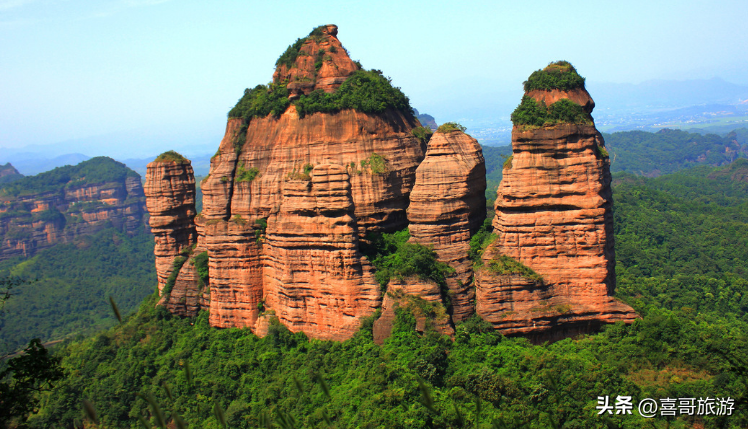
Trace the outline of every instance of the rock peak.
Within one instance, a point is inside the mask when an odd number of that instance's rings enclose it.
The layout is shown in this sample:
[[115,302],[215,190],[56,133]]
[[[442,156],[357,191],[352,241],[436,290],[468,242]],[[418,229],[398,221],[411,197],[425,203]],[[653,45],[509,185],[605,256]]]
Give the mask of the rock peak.
[[551,63],[544,68],[533,72],[524,83],[525,95],[545,104],[547,107],[563,99],[567,99],[581,106],[588,115],[594,110],[595,103],[585,88],[585,78],[580,75],[571,63],[567,61],[557,61]]
[[329,93],[335,90],[354,72],[360,68],[349,56],[345,49],[337,38],[338,29],[336,25],[330,24],[317,27],[306,37],[298,39],[295,43],[289,46],[276,62],[276,69],[273,76],[273,83],[278,84],[286,83],[289,93],[289,98],[293,99],[319,89]]
[[333,24],[330,24],[323,26],[323,32],[332,36],[336,36],[338,31],[338,26]]

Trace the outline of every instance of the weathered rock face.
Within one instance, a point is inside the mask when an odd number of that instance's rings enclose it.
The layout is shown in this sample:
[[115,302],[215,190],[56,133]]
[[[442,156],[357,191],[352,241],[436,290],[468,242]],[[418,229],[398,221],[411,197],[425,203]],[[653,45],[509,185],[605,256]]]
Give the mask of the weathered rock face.
[[269,216],[266,241],[263,245],[265,288],[265,303],[291,331],[302,331],[315,338],[341,340],[351,337],[360,327],[360,318],[372,314],[381,303],[379,286],[374,277],[372,267],[359,251],[349,176],[346,167],[334,164],[321,164],[311,170],[311,180],[288,180],[283,183],[282,199],[279,210]]
[[[98,157],[74,166],[67,166],[26,179],[22,177],[0,188],[0,261],[15,256],[31,257],[38,251],[59,243],[68,243],[83,235],[93,234],[111,225],[133,235],[144,227],[145,201],[139,175],[122,164],[108,158]],[[85,172],[92,167],[113,173],[100,179],[85,176]],[[70,178],[60,182],[60,176]]]
[[[300,118],[293,106],[278,118],[272,116],[251,120],[246,129],[245,141],[238,156],[235,146],[243,119],[230,119],[217,156],[211,161],[211,173],[202,185],[204,196],[204,216],[208,219],[228,219],[236,213],[250,220],[266,217],[279,206],[282,193],[282,185],[288,177],[303,176],[304,170],[322,164],[336,164],[344,167],[349,174],[359,234],[363,236],[370,231],[392,231],[407,226],[406,210],[409,203],[409,195],[415,180],[415,170],[423,158],[424,150],[419,140],[409,133],[419,124],[413,117],[398,111],[390,110],[379,116],[348,110],[333,114],[317,113]],[[242,180],[241,172],[257,170],[255,178]],[[371,159],[381,159],[384,167],[380,169],[371,168]]]
[[[155,161],[147,165],[145,192],[147,205],[150,216],[149,222],[155,238],[155,248],[156,266],[159,291],[163,291],[174,268],[174,261],[176,257],[189,252],[191,248],[197,241],[197,234],[194,222],[195,213],[195,183],[193,170],[189,161],[178,162],[174,161]],[[185,295],[179,291],[176,291],[174,295]]]
[[566,91],[557,89],[547,90],[535,90],[527,92],[527,96],[534,98],[536,101],[541,102],[548,106],[562,99],[567,99],[583,107],[588,114],[592,112],[595,106],[595,103],[587,91],[583,88],[576,88]]
[[[496,214],[493,225],[498,238],[483,255],[484,268],[477,273],[477,313],[507,334],[522,334],[550,339],[581,332],[588,332],[601,324],[622,320],[630,323],[636,316],[632,309],[611,297],[615,286],[611,178],[603,138],[593,125],[575,124],[557,124],[534,128],[514,127],[512,135],[513,156],[504,170],[495,205]],[[518,275],[497,275],[489,269],[490,261],[499,254],[509,256],[529,267],[543,278],[543,283],[529,281]],[[568,95],[586,106],[595,106],[583,88]],[[562,91],[532,95],[547,102],[564,95]]]
[[485,207],[486,171],[481,146],[476,140],[460,131],[434,133],[429,142],[425,158],[416,171],[416,183],[411,194],[408,215],[411,240],[421,244],[433,246],[440,260],[455,269],[455,273],[446,279],[452,295],[453,320],[463,321],[473,313],[474,292],[472,262],[468,257],[470,238],[482,224],[486,214]]
[[255,234],[257,226],[238,215],[227,221],[216,219],[206,221],[201,219],[204,223],[204,238],[209,257],[210,287],[210,325],[220,327],[254,327],[259,311],[258,306],[262,299],[263,287],[261,256],[261,247]]
[[279,64],[273,76],[273,82],[277,84],[286,82],[291,98],[295,98],[302,94],[308,94],[317,88],[331,93],[336,89],[354,72],[360,68],[349,58],[345,49],[337,38],[338,27],[334,25],[326,25],[318,28],[304,40],[298,49],[298,53],[291,67],[286,64]]

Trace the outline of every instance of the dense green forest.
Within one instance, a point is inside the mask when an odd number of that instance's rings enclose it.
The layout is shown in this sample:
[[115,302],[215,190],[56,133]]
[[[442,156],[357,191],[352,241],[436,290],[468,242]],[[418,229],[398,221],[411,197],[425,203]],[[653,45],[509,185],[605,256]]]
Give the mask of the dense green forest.
[[486,182],[487,180],[486,196],[487,200],[494,200],[496,197],[496,192],[503,176],[503,165],[507,157],[512,155],[512,145],[507,145],[505,146],[483,146],[482,148],[486,166]]
[[748,156],[748,143],[745,129],[736,130],[723,137],[713,133],[705,135],[678,130],[664,129],[654,133],[639,131],[631,131],[603,134],[611,159],[611,171],[616,172],[623,171],[651,177],[671,173],[698,165],[720,165],[727,164],[740,157],[744,158]]
[[[54,390],[40,394],[41,410],[28,418],[28,427],[89,427],[94,411],[84,412],[83,400],[90,401],[101,427],[144,427],[160,427],[160,420],[176,428],[183,420],[191,427],[255,427],[508,428],[742,428],[748,426],[748,271],[744,262],[748,258],[748,160],[741,159],[722,167],[676,163],[679,172],[650,179],[623,172],[614,175],[615,220],[618,297],[633,306],[642,317],[632,325],[610,325],[597,334],[536,346],[522,338],[504,338],[477,317],[457,326],[454,341],[431,332],[417,334],[410,311],[400,309],[392,337],[379,347],[372,342],[372,319],[366,320],[355,338],[341,343],[307,339],[276,324],[262,340],[244,329],[210,329],[205,312],[195,319],[178,318],[155,306],[155,296],[147,297],[136,314],[125,317],[119,325],[83,338],[115,322],[107,297],[112,296],[125,316],[154,288],[152,240],[146,233],[132,238],[110,229],[65,247],[49,249],[26,261],[5,261],[4,272],[39,279],[17,287],[5,305],[6,315],[0,330],[3,340],[25,337],[11,348],[16,349],[37,332],[54,333],[57,338],[73,332],[81,334],[54,349],[64,374]],[[597,396],[648,398],[734,398],[736,407],[731,416],[680,416],[645,419],[637,415],[598,415]],[[484,148],[489,184],[500,179],[501,166],[511,147]],[[403,247],[396,235],[379,246]],[[45,304],[25,304],[32,295],[43,296]],[[7,319],[21,313],[23,324]]]
[[[91,419],[83,412],[82,399],[90,400],[102,427],[136,427],[142,417],[148,427],[183,421],[194,427],[248,427],[517,428],[678,428],[695,427],[740,428],[748,425],[748,383],[745,358],[748,354],[748,276],[743,263],[748,257],[748,161],[740,160],[723,168],[700,167],[652,179],[625,174],[614,177],[618,285],[617,296],[635,307],[642,318],[632,325],[610,325],[598,334],[535,346],[521,338],[504,338],[476,317],[458,326],[454,342],[431,332],[416,334],[413,316],[406,309],[399,312],[393,336],[380,347],[372,341],[372,320],[366,320],[354,339],[340,343],[307,339],[303,334],[293,334],[276,324],[262,340],[244,329],[210,329],[205,312],[196,319],[179,318],[154,305],[154,295],[145,301],[136,315],[126,318],[122,324],[89,338],[69,342],[57,351],[66,375],[53,391],[42,395],[42,410],[28,419],[30,427],[70,426]],[[637,415],[597,415],[597,396],[631,395],[635,398],[733,397],[736,406],[731,416],[683,416],[646,419]]]
[[14,288],[12,296],[4,306],[5,317],[0,317],[0,355],[22,348],[33,338],[40,338],[44,341],[61,339],[74,335],[89,335],[113,325],[115,320],[108,301],[109,296],[114,297],[124,315],[138,308],[143,299],[154,290],[156,282],[153,251],[153,236],[144,231],[134,236],[129,236],[112,227],[91,236],[84,236],[69,244],[58,244],[41,252],[29,259],[16,258],[0,262],[0,279],[8,275],[29,279],[29,284]]

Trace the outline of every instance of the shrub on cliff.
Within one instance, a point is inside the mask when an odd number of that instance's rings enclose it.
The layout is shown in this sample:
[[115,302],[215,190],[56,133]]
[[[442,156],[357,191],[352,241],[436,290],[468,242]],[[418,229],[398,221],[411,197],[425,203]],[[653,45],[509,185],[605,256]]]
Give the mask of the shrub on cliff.
[[520,104],[511,115],[511,119],[514,125],[520,125],[540,127],[541,126],[562,123],[582,124],[591,125],[593,120],[590,115],[584,111],[583,107],[565,98],[558,101],[547,107],[544,102],[537,102],[534,98],[524,95]]
[[371,244],[362,244],[362,251],[377,269],[375,276],[377,280],[384,289],[392,277],[403,278],[416,275],[425,280],[431,280],[438,284],[446,296],[446,275],[455,271],[450,266],[437,260],[436,254],[433,249],[416,243],[408,243],[409,233],[407,228],[391,234],[371,234],[367,236]]
[[183,162],[188,161],[186,158],[177,152],[172,150],[163,153],[158,156],[153,162],[179,162],[179,163]]
[[279,85],[271,83],[268,85],[258,85],[252,89],[245,89],[244,95],[230,111],[228,115],[231,118],[235,117],[249,120],[254,117],[265,117],[271,114],[277,117],[286,110],[290,103],[288,99],[288,91],[285,85]]
[[237,168],[236,177],[236,182],[251,182],[257,177],[259,173],[259,168],[255,167],[246,168],[244,164],[240,163]]
[[436,132],[446,133],[449,132],[457,131],[464,132],[466,131],[466,127],[465,127],[460,124],[456,122],[448,122],[443,124],[438,127]]
[[476,233],[470,238],[470,248],[468,252],[468,256],[473,262],[475,266],[482,265],[481,256],[485,250],[498,236],[493,233],[492,219],[487,218]]
[[537,70],[531,74],[527,81],[524,82],[524,89],[526,93],[533,90],[544,90],[549,91],[555,89],[566,91],[579,88],[584,88],[585,84],[585,78],[579,75],[575,68],[567,61],[551,62],[547,67],[541,70]]
[[433,134],[431,128],[423,126],[413,128],[415,129],[411,130],[411,134],[425,144],[428,143]]
[[501,275],[514,274],[518,274],[526,278],[536,282],[542,283],[543,281],[542,277],[533,270],[520,262],[506,255],[501,255],[491,259],[488,265],[489,269],[495,273]]

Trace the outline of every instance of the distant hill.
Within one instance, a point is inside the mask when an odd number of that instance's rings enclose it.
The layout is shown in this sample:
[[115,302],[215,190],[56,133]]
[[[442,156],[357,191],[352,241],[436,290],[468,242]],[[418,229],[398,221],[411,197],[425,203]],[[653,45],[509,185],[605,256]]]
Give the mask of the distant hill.
[[48,171],[58,167],[69,165],[75,165],[83,161],[90,159],[90,157],[79,153],[71,153],[57,156],[52,158],[48,158],[39,153],[23,152],[14,154],[10,156],[5,156],[1,161],[11,162],[18,171],[25,175],[34,175]]
[[0,165],[0,185],[7,183],[10,183],[24,177],[24,176],[17,171],[9,162],[4,165]]
[[739,142],[737,132],[733,132],[724,137],[714,134],[705,135],[677,130],[665,129],[655,133],[640,131],[619,132],[611,134],[603,134],[611,157],[611,171],[616,172],[624,171],[645,176],[652,177],[671,173],[698,165],[706,165],[717,166],[727,164],[740,157],[746,157],[748,153],[748,144]]
[[131,234],[142,229],[145,213],[145,199],[139,175],[125,165],[105,157],[97,157],[74,166],[59,167],[41,174],[21,178],[13,182],[0,185],[0,260],[16,256],[30,257],[40,250],[61,242],[71,242],[80,236],[92,234],[110,226]]
[[734,84],[715,77],[711,79],[669,80],[658,79],[645,81],[637,84],[623,83],[607,83],[590,81],[587,86],[598,106],[619,107],[649,106],[651,108],[678,108],[704,104],[729,104],[733,105],[748,98],[748,86]]
[[436,131],[438,126],[433,116],[424,113],[422,114],[416,109],[414,109],[414,113],[421,124],[425,127],[429,127],[432,131]]
[[[74,334],[88,334],[114,324],[108,297],[113,297],[124,314],[134,310],[156,284],[153,251],[153,239],[144,221],[146,213],[140,175],[123,164],[106,157],[97,157],[73,166],[64,166],[33,176],[21,177],[11,183],[0,184],[0,279],[9,275],[24,278],[27,282],[13,290],[14,294],[4,307],[4,317],[0,317],[0,355],[25,346],[31,338],[39,337],[44,341],[61,339]],[[1,171],[8,171],[7,164]]]

